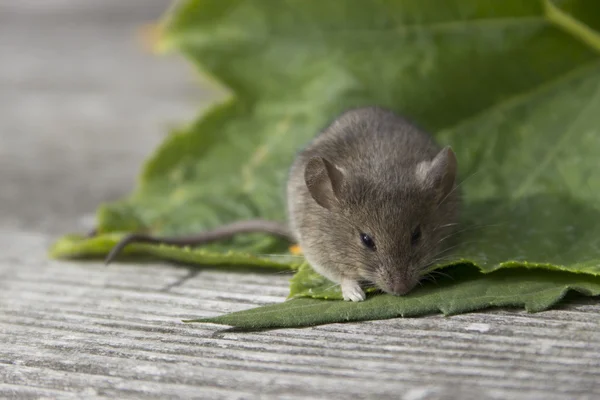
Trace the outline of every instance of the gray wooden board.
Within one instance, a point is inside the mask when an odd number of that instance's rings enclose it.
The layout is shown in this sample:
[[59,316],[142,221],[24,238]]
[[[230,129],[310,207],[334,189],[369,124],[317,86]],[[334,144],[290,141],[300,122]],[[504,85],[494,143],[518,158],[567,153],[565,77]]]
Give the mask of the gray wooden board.
[[211,269],[195,271],[163,264],[116,264],[108,268],[97,262],[60,262],[47,259],[46,249],[61,233],[90,229],[93,211],[99,203],[121,197],[132,187],[141,162],[163,138],[171,124],[191,119],[200,107],[220,97],[223,93],[198,86],[189,66],[177,57],[157,58],[144,52],[135,39],[136,27],[159,16],[170,2],[154,0],[68,0],[20,1],[0,0],[0,244],[0,398],[389,398],[414,399],[469,398],[600,398],[600,307],[595,300],[578,300],[551,311],[535,314],[505,309],[446,318],[438,316],[322,326],[313,328],[252,333],[228,333],[216,325],[184,325],[180,319],[214,315],[282,301],[287,293],[288,274],[236,273]]

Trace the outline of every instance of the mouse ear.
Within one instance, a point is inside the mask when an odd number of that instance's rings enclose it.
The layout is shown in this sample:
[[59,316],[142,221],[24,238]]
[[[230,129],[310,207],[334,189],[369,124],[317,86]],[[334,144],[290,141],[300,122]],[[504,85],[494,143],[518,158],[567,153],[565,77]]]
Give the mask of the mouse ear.
[[343,172],[336,167],[327,160],[321,157],[312,157],[306,164],[304,177],[309,192],[313,198],[318,204],[327,209],[331,209],[339,194],[344,178]]
[[416,171],[418,179],[426,186],[431,188],[435,188],[437,192],[437,201],[442,202],[453,189],[456,177],[457,169],[457,161],[456,156],[450,146],[446,146],[438,153],[432,161],[426,161],[419,164]]

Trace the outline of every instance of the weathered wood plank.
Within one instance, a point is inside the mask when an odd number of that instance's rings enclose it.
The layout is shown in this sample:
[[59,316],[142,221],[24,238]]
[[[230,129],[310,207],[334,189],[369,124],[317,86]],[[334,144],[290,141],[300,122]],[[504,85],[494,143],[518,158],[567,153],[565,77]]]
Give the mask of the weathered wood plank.
[[600,308],[596,300],[578,299],[559,309],[531,315],[521,311],[501,310],[445,318],[438,316],[347,324],[335,324],[307,329],[246,333],[224,332],[222,327],[181,323],[181,319],[214,315],[284,300],[289,274],[239,273],[214,269],[192,270],[161,264],[146,265],[57,262],[46,259],[46,248],[60,233],[90,228],[90,214],[98,203],[121,196],[130,190],[141,162],[164,136],[167,124],[193,118],[198,105],[215,98],[216,94],[195,86],[188,67],[178,59],[158,59],[142,52],[132,37],[136,26],[157,16],[169,2],[156,0],[104,1],[49,0],[45,2],[0,0],[0,253],[0,397],[7,398],[358,398],[446,399],[451,398],[571,399],[600,398]]

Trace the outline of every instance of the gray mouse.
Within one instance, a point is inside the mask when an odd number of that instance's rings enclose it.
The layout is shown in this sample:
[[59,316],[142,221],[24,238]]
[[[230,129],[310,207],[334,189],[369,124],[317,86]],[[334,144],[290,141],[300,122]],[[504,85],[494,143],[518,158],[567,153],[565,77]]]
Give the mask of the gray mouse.
[[158,238],[141,234],[133,234],[126,237],[107,255],[107,264],[129,243],[142,242],[188,246],[196,246],[246,232],[266,232],[298,243],[309,264],[320,274],[340,285],[344,300],[359,301],[365,300],[364,285],[373,285],[387,293],[401,296],[412,290],[443,251],[446,238],[452,236],[458,222],[460,195],[456,182],[457,168],[456,156],[449,146],[441,148],[432,137],[409,121],[389,110],[378,107],[364,107],[345,111],[310,142],[296,157],[289,172],[287,187],[288,226],[272,221],[260,220],[240,221],[194,236],[175,238]]

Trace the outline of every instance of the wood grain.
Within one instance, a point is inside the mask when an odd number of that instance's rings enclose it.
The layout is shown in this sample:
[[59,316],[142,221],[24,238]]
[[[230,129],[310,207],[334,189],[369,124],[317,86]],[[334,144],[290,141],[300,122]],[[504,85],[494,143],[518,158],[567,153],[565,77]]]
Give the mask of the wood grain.
[[241,398],[299,398],[482,399],[590,399],[600,397],[600,307],[594,299],[574,299],[556,310],[531,315],[521,311],[497,310],[446,318],[438,316],[322,326],[317,328],[234,334],[214,325],[184,325],[180,319],[209,316],[282,301],[288,292],[286,274],[239,273],[214,269],[192,270],[161,264],[115,264],[108,268],[97,262],[57,262],[46,258],[46,247],[62,233],[89,229],[93,210],[99,203],[118,198],[130,190],[141,163],[165,135],[169,124],[190,120],[199,106],[215,100],[221,93],[198,86],[189,66],[176,57],[158,58],[144,52],[134,38],[136,28],[160,15],[170,2],[154,0],[59,0],[13,2],[0,0],[0,250],[0,398]]

